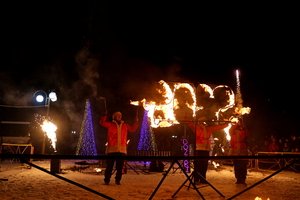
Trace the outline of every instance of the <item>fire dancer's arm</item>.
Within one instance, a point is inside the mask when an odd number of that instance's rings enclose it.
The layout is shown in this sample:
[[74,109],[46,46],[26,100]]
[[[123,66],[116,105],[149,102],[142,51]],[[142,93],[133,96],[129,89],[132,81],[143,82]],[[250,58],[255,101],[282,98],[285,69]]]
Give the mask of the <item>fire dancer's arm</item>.
[[135,120],[133,124],[127,124],[128,132],[134,132],[138,129],[139,125],[138,115],[137,117],[136,115]]
[[100,125],[106,128],[108,128],[111,124],[112,123],[108,121],[107,118],[108,118],[106,114],[105,116],[101,116],[99,122]]
[[212,132],[220,130],[225,128],[229,125],[226,123],[224,124],[213,125],[206,128],[212,129],[211,130]]
[[180,123],[185,124],[192,130],[194,131],[196,126],[194,122],[190,121],[180,121]]

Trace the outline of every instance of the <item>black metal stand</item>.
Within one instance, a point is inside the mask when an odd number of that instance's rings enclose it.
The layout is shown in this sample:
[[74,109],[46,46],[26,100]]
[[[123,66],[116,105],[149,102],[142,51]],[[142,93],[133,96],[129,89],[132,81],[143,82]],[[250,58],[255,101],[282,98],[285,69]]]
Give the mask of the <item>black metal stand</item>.
[[125,167],[129,167],[131,169],[137,174],[139,174],[139,172],[133,167],[129,164],[127,163],[129,162],[125,161]]
[[[187,186],[185,185],[187,181],[190,181],[189,185],[186,187],[189,189],[192,183],[194,187],[194,189],[198,188],[197,189],[209,186],[217,192],[221,197],[225,197],[225,195],[224,195],[218,190],[210,183],[206,180],[207,184],[208,185],[199,186],[201,187],[196,187],[194,179],[194,175],[195,171],[193,171],[188,177],[176,191],[172,196],[174,198],[176,194],[180,191],[183,186]],[[198,175],[204,179],[204,176],[203,178],[200,174]],[[201,198],[204,199],[204,197]]]
[[[136,174],[139,174],[139,172],[133,167],[129,164],[128,163],[127,161],[124,161],[123,171],[126,175],[127,171],[127,167],[128,167],[133,170]],[[113,175],[116,171],[116,170],[115,168],[112,173]]]
[[181,173],[182,171],[179,166],[175,167],[174,165],[172,168],[172,172],[173,174],[177,172],[177,170],[180,170]]
[[[192,184],[194,188],[200,196],[203,200],[204,199],[203,195],[200,192],[194,183],[190,178],[190,176],[186,173],[184,169],[178,161],[179,160],[173,160],[169,168],[168,169],[159,183],[149,198],[149,200],[153,198],[156,193],[163,182],[164,180],[167,176],[173,167],[176,162],[177,164],[181,169],[187,178],[187,180],[185,182],[189,180],[191,184]],[[174,194],[172,197],[173,197],[176,195]]]

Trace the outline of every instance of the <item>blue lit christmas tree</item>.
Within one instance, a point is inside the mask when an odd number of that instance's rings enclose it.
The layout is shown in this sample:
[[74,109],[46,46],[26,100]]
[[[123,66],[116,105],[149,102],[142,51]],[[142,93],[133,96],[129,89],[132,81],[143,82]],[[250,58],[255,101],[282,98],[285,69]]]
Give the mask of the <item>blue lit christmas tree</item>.
[[92,112],[90,102],[91,101],[87,100],[86,101],[84,116],[81,127],[79,140],[77,145],[76,154],[77,155],[90,155],[94,156],[97,155],[97,152],[95,140],[94,129],[92,116]]
[[145,110],[143,117],[142,125],[140,133],[140,137],[138,145],[138,150],[142,151],[157,151],[157,146],[155,142],[155,139],[152,128],[150,125],[150,122],[148,116],[148,112]]

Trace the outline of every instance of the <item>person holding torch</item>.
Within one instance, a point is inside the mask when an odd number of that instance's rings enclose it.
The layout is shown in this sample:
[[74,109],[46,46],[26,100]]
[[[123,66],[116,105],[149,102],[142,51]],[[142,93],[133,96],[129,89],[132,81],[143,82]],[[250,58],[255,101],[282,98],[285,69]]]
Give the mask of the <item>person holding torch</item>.
[[[210,138],[214,131],[222,130],[229,125],[227,123],[221,124],[213,124],[209,125],[205,122],[203,121],[199,121],[197,122],[188,122],[187,124],[195,134],[195,143],[196,143],[194,156],[199,156],[208,157],[211,149],[211,145]],[[206,175],[208,168],[208,159],[206,158],[195,159],[194,162],[194,173],[193,171],[194,178],[194,182],[196,185],[201,184],[207,184]]]
[[99,121],[100,125],[107,129],[107,139],[106,154],[115,158],[111,159],[107,159],[106,163],[106,167],[104,177],[104,184],[109,185],[112,174],[114,163],[116,163],[116,170],[115,183],[119,186],[122,178],[122,172],[124,164],[124,160],[123,158],[127,153],[127,136],[128,132],[134,132],[137,130],[139,125],[138,121],[138,117],[137,115],[133,124],[128,124],[122,120],[122,113],[119,111],[113,113],[112,117],[112,121],[109,121],[107,115],[101,116]]
[[[247,138],[248,134],[243,124],[242,119],[238,119],[240,120],[238,122],[233,124],[229,131],[231,137],[230,144],[231,148],[230,151],[230,155],[235,156],[239,156],[248,155],[248,151]],[[233,159],[233,162],[234,172],[236,180],[236,184],[239,184],[246,185],[245,180],[246,180],[247,172],[248,160],[246,159]]]

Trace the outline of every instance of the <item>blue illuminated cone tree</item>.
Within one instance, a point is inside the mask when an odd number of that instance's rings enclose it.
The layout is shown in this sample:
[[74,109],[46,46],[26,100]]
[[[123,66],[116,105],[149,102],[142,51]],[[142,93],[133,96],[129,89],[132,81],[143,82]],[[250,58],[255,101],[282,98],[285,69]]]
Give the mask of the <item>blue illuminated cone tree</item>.
[[93,122],[91,105],[89,100],[86,100],[86,102],[84,116],[81,127],[79,140],[77,145],[76,154],[77,155],[90,155],[94,156],[97,155],[97,152],[95,140],[94,129]]
[[141,130],[140,133],[140,137],[138,145],[138,150],[141,151],[157,151],[157,147],[155,141],[155,139],[152,128],[149,123],[150,123],[149,119],[147,115],[147,111],[144,112],[144,113]]

